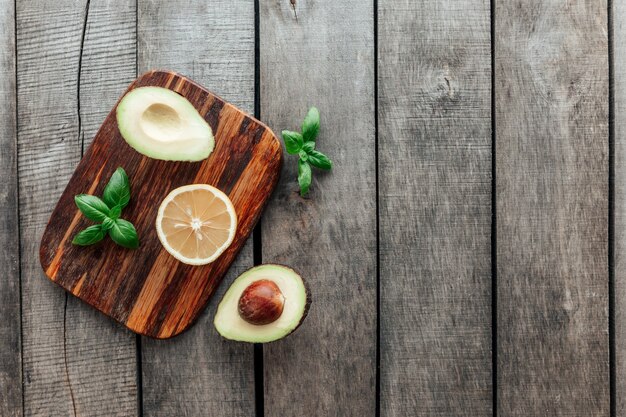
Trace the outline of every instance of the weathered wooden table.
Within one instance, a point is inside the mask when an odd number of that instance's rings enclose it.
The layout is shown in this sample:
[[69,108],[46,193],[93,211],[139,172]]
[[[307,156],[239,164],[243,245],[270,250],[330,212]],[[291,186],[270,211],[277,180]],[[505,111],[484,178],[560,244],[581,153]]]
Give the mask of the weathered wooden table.
[[[626,416],[626,11],[626,0],[377,0],[169,0],[0,0],[0,416],[616,416]],[[167,342],[138,337],[66,294],[43,277],[37,255],[40,236],[54,204],[96,130],[125,87],[136,75],[153,67],[181,71],[266,122],[275,130],[296,128],[310,104],[320,107],[323,122],[318,146],[335,160],[333,173],[316,175],[309,200],[298,197],[294,159],[287,159],[282,179],[259,227],[200,321],[188,333]],[[220,340],[211,323],[217,299],[236,274],[260,261],[292,264],[309,279],[315,300],[306,324],[288,339],[261,347]]]

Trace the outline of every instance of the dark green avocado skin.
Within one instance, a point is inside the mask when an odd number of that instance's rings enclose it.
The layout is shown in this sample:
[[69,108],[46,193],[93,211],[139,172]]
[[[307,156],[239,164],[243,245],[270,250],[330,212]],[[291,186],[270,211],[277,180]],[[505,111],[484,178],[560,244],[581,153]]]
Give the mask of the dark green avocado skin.
[[[311,291],[308,282],[296,271],[290,267],[286,267],[293,270],[297,274],[301,277],[303,283],[305,288],[306,294],[307,295],[305,308],[301,319],[298,324],[289,334],[284,337],[286,337],[294,332],[301,326],[308,314],[312,300]],[[287,266],[281,265],[285,267]]]

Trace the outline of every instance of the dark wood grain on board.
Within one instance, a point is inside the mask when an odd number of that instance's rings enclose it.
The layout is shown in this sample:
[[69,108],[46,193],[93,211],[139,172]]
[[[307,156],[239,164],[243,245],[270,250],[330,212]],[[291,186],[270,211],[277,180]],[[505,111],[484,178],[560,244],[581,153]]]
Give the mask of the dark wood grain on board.
[[293,6],[287,1],[260,1],[260,115],[277,129],[298,130],[309,107],[315,104],[321,112],[321,126],[316,146],[334,161],[332,172],[314,171],[310,195],[306,198],[299,197],[297,179],[297,156],[287,156],[281,183],[262,221],[262,261],[291,265],[311,284],[312,304],[307,318],[295,333],[281,342],[263,346],[264,363],[265,416],[374,416],[376,408],[376,196],[374,78],[374,10],[372,1],[350,0],[341,2],[325,0],[321,1],[299,1]]
[[615,396],[614,400],[616,412],[615,417],[626,417],[626,41],[626,0],[612,0],[613,31],[613,47],[614,69],[613,73],[614,87],[614,229],[614,303],[615,379]]
[[[277,182],[282,159],[280,144],[269,129],[198,85],[178,74],[154,70],[139,77],[128,89],[151,85],[161,86],[177,92],[189,100],[212,127],[216,138],[215,150],[208,159],[197,163],[162,161],[148,158],[132,150],[122,138],[117,127],[114,108],[103,124],[76,170],[52,215],[41,242],[40,254],[42,266],[49,278],[86,302],[138,333],[157,338],[169,338],[185,330],[199,315],[254,226],[268,197]],[[231,246],[213,263],[199,267],[182,264],[166,252],[158,239],[154,225],[160,201],[174,188],[191,183],[207,183],[222,189],[234,204],[238,218],[237,233]],[[71,246],[71,238],[90,223],[76,209],[72,198],[78,193],[101,194],[108,178],[118,166],[124,167],[130,178],[132,189],[131,203],[124,209],[124,217],[135,225],[141,240],[139,250],[128,251],[108,240],[90,247]]]
[[[214,328],[213,321],[216,308],[224,292],[239,274],[253,265],[253,241],[251,237],[244,246],[194,326],[185,333],[166,342],[143,337],[141,341],[142,399],[144,416],[169,417],[175,416],[196,417],[214,416],[245,417],[253,416],[255,408],[253,345],[244,343],[234,343],[221,337]],[[138,32],[138,71],[142,72],[152,68],[171,68],[183,73],[248,113],[253,112],[255,67],[254,59],[254,3],[248,0],[189,0],[147,1],[139,0],[137,22]]]
[[379,0],[378,36],[380,241],[380,394],[381,416],[486,416],[492,414],[491,299],[491,189],[492,185],[490,8],[488,0],[454,0],[398,3],[390,0]]
[[606,1],[566,2],[555,0],[508,1],[495,0],[495,63],[497,255],[498,416],[609,416],[610,400],[608,319],[608,60]]
[[15,61],[15,9],[13,1],[1,0],[0,5],[0,72],[8,76],[0,76],[0,152],[0,238],[0,398],[0,416],[15,417],[22,415],[21,316],[19,274],[18,189],[17,174],[16,106]]

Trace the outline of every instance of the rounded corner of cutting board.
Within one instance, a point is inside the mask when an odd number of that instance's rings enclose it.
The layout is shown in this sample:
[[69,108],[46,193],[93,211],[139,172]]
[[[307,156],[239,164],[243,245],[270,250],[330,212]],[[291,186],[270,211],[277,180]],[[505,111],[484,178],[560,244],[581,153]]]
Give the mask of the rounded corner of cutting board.
[[257,122],[261,124],[270,134],[272,139],[272,142],[275,147],[275,151],[277,152],[277,156],[281,159],[282,162],[283,156],[283,149],[281,141],[272,129],[262,122],[257,120]]

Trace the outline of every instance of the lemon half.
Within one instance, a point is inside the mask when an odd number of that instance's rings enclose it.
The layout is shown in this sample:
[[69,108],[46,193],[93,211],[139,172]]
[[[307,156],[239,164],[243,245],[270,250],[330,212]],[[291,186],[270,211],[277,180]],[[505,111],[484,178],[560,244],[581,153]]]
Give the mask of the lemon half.
[[163,246],[170,254],[183,263],[191,265],[203,265],[213,262],[229,247],[233,240],[237,229],[237,218],[234,206],[226,194],[214,187],[206,184],[193,184],[177,188],[168,194],[159,207],[156,222],[157,234]]

